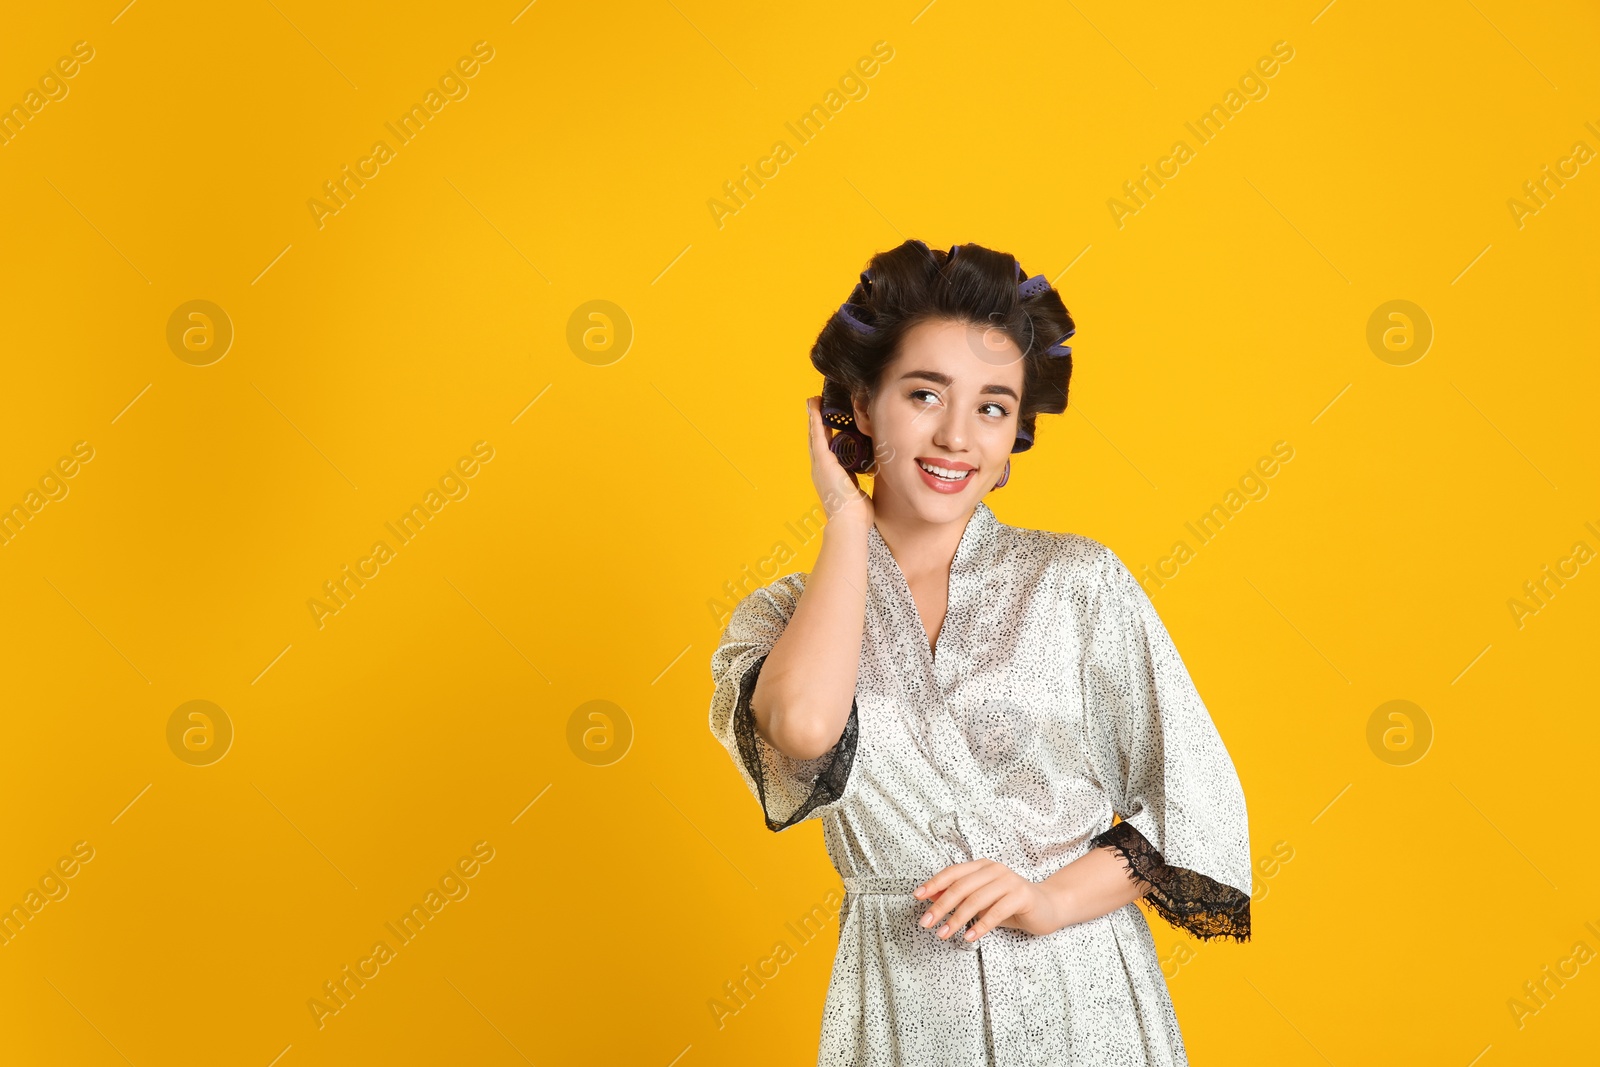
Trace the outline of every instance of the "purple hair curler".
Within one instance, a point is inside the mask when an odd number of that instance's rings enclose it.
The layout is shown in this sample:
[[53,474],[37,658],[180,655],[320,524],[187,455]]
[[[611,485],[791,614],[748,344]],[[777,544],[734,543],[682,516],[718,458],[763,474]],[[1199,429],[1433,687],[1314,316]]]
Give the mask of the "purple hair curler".
[[[835,316],[857,332],[870,335],[876,331],[876,316],[868,303],[871,289],[871,268],[861,272],[859,281],[847,300],[839,306]],[[1027,299],[1052,288],[1048,280],[1043,274],[1025,278],[1025,272],[1020,263],[1016,263],[1020,282],[1017,289],[1019,299]],[[1061,344],[1076,331],[1070,331],[1046,351],[1047,356],[1058,357],[1070,355],[1071,349]],[[945,268],[955,259],[962,245],[952,245],[947,253]],[[928,251],[927,245],[920,241],[913,241],[920,247]]]
[[[825,406],[822,411],[824,423],[837,430],[828,446],[847,470],[866,473],[874,464],[872,441],[856,427],[853,414],[846,410]],[[863,271],[848,300],[840,305],[835,315],[850,329],[869,336],[876,332],[876,315],[869,303],[873,273],[869,268]],[[1042,274],[1028,277],[1022,265],[1017,262],[1018,299],[1025,300],[1052,289],[1047,277]],[[1072,348],[1064,343],[1075,334],[1075,326],[1045,349],[1045,356],[1053,358],[1071,357]],[[1030,431],[1020,426],[1011,452],[1020,453],[1032,447],[1035,439]],[[946,270],[963,246],[958,244],[950,246],[943,266]],[[931,256],[931,250],[920,240],[911,241]],[[1008,470],[999,484],[1009,477]]]
[[856,426],[853,414],[840,408],[825,405],[822,410],[823,422],[837,431],[829,443],[830,450],[846,470],[858,473],[867,473],[873,465],[873,448],[871,440],[861,433]]

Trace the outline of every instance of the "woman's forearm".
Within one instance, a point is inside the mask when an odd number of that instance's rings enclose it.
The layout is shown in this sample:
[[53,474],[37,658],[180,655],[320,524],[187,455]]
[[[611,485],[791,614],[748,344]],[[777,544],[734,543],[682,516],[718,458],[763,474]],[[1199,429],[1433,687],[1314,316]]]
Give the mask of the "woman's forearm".
[[1053,914],[1056,928],[1088,921],[1110,913],[1140,898],[1151,888],[1148,882],[1134,882],[1120,856],[1110,847],[1097,847],[1038,884],[1054,902]]
[[795,611],[769,654],[757,679],[750,705],[759,733],[778,750],[795,759],[811,759],[828,752],[842,735],[854,701],[865,615],[868,539],[872,524],[842,515],[830,519],[824,528],[822,546]]

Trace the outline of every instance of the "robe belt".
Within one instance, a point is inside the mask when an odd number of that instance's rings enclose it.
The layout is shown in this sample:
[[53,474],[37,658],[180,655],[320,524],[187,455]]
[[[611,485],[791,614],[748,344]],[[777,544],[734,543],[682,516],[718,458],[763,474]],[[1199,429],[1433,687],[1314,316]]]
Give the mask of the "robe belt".
[[847,893],[864,894],[879,894],[913,896],[914,890],[926,880],[908,876],[888,875],[858,875],[844,877],[843,882]]
[[[920,905],[925,903],[914,896],[914,889],[928,879],[895,875],[861,875],[844,877],[843,881],[847,896],[878,895],[905,897],[915,905]],[[973,951],[980,947],[977,943],[967,941],[961,936],[965,928],[954,933],[943,942],[951,948]],[[924,930],[919,927],[919,932],[931,937],[935,936],[931,930]]]
[[[1018,956],[1023,947],[1019,942],[1029,936],[1008,928],[996,928],[977,942],[966,942],[958,931],[944,942],[948,947],[976,952],[988,996],[989,1024],[999,1063],[1037,1064],[1038,1049],[1030,1038],[1029,1011],[1025,1004],[1032,998],[1019,995],[1031,980],[1029,969]],[[847,898],[876,895],[904,897],[914,904],[920,904],[913,891],[927,879],[901,875],[855,875],[842,877]],[[918,927],[917,934],[935,938],[932,931]]]

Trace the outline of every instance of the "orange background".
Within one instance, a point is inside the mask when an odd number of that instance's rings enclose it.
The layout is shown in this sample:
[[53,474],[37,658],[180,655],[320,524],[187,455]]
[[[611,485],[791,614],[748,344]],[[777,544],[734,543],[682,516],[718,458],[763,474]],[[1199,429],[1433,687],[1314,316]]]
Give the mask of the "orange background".
[[[1186,540],[1194,552],[1152,595],[1237,763],[1249,802],[1257,894],[1252,944],[1205,944],[1154,928],[1193,1062],[1537,1064],[1592,1056],[1600,930],[1592,791],[1600,501],[1593,429],[1599,121],[1592,6],[1283,4],[1162,13],[1110,4],[664,4],[230,5],[111,0],[14,11],[0,40],[0,103],[38,104],[0,147],[6,230],[0,504],[27,512],[0,547],[8,763],[0,904],[62,889],[0,947],[8,1063],[813,1063],[840,888],[814,822],[775,837],[707,728],[710,656],[735,590],[810,566],[819,543],[788,532],[813,509],[801,401],[819,388],[806,351],[873,252],[910,239],[1000,247],[1057,283],[1079,324],[1072,401],[989,501],[1006,523],[1091,535],[1142,574]],[[713,1002],[782,940],[793,958],[720,1026]],[[382,140],[393,150],[335,212],[307,206]],[[362,959],[431,889],[439,911],[385,963]],[[349,965],[375,975],[335,1013],[307,1007]],[[1192,151],[1141,204],[1123,190],[1182,141]],[[307,607],[349,565],[371,576],[335,613]],[[406,544],[386,528],[437,489],[437,511]],[[1239,90],[1223,129],[1203,144],[1186,126]],[[386,127],[438,89],[423,130],[404,143]],[[1537,604],[1524,591],[1581,544],[1563,585]],[[789,146],[742,205],[723,188]],[[1217,504],[1228,522],[1203,546],[1186,527]],[[40,82],[82,40],[93,53],[68,79]],[[832,103],[824,127],[803,143],[785,125]],[[1571,976],[1540,1003],[1525,992],[1550,966]],[[1281,441],[1293,452],[1268,479],[1248,475]],[[817,907],[828,924],[802,943],[788,927]],[[197,699],[215,707],[207,726],[173,714]],[[195,299],[215,306],[207,322],[172,316]],[[1248,80],[1279,41],[1293,57]],[[93,458],[49,476],[80,441]],[[482,41],[493,57],[446,77]]]

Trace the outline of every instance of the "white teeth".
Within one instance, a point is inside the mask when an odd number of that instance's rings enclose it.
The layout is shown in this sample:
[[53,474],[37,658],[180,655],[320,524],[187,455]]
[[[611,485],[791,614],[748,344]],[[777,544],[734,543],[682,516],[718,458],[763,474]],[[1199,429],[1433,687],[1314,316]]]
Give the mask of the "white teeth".
[[972,474],[972,470],[956,471],[931,465],[918,460],[918,464],[923,470],[944,480],[955,481],[964,480]]

